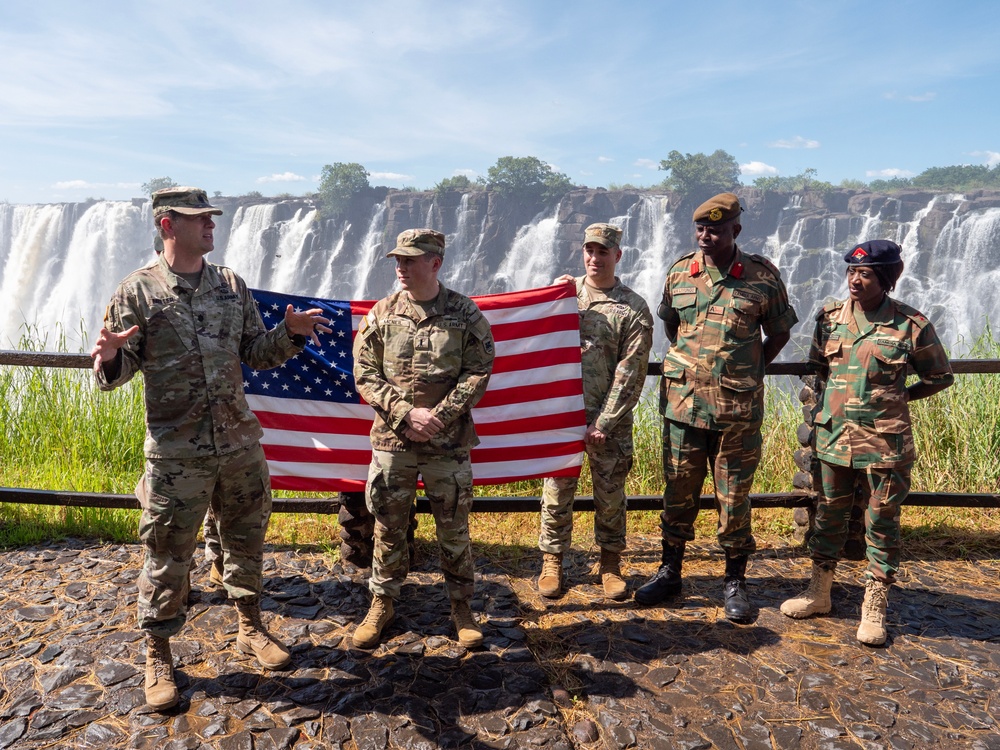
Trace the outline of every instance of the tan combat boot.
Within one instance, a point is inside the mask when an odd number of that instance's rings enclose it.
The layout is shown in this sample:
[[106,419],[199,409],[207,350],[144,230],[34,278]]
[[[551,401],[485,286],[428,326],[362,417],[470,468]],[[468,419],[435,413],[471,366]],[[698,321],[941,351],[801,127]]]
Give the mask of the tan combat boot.
[[781,612],[787,616],[798,619],[805,618],[815,614],[828,614],[832,608],[831,591],[835,573],[835,569],[826,570],[813,561],[811,578],[806,591],[794,598],[789,599],[783,602],[780,607]]
[[179,697],[173,671],[172,656],[168,639],[147,633],[147,645],[144,692],[147,705],[155,711],[162,712],[174,707],[178,703]]
[[224,588],[223,572],[224,570],[222,557],[213,560],[209,572],[209,580],[210,584],[218,588]]
[[378,644],[384,629],[391,621],[394,615],[393,602],[391,596],[374,594],[371,606],[365,618],[355,631],[352,638],[353,647],[363,649],[374,649]]
[[236,643],[238,650],[242,653],[255,656],[261,666],[267,669],[275,670],[282,669],[290,663],[291,656],[287,648],[270,634],[262,622],[258,596],[251,599],[236,601],[239,625],[239,631]]
[[887,638],[885,622],[889,584],[873,579],[868,579],[866,585],[866,591],[861,611],[861,621],[857,633],[857,640],[862,643],[875,646],[884,644]]
[[483,634],[471,610],[468,602],[463,600],[452,600],[452,617],[456,630],[459,643],[464,647],[469,649],[482,647],[483,642]]
[[612,600],[619,601],[628,597],[627,585],[621,574],[620,565],[620,553],[601,548],[601,552],[599,572],[601,577],[605,597]]
[[544,598],[556,598],[562,594],[563,580],[562,553],[543,553],[542,569],[537,582],[538,591]]

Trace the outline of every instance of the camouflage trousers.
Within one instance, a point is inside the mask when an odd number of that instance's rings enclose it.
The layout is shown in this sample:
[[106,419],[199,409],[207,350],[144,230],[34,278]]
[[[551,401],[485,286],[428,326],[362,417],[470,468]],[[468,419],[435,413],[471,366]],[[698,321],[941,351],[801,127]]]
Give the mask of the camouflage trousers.
[[[594,525],[595,542],[602,548],[614,552],[624,551],[626,544],[626,520],[627,500],[624,489],[625,480],[633,462],[632,452],[625,453],[620,442],[609,438],[604,445],[586,445],[592,480],[595,506]],[[541,502],[541,529],[538,548],[544,552],[560,554],[570,549],[573,524],[573,503],[578,483],[577,477],[551,477],[544,480]]]
[[419,451],[389,452],[375,450],[373,454],[366,487],[366,500],[368,508],[375,517],[374,550],[369,588],[372,593],[397,598],[410,568],[407,544],[407,531],[419,476],[422,481],[434,517],[442,571],[451,600],[471,600],[474,589],[474,565],[468,526],[468,518],[473,498],[472,471],[468,453],[460,452],[448,455],[425,453]]
[[261,592],[263,544],[271,509],[270,480],[262,449],[258,444],[226,455],[189,459],[147,459],[145,472],[136,490],[142,509],[138,535],[145,549],[143,569],[138,580],[138,619],[140,628],[162,637],[170,637],[179,631],[186,618],[190,566],[197,543],[197,536],[209,507],[218,525],[224,562],[224,582],[227,593],[234,599],[252,598]]
[[868,577],[890,584],[894,582],[899,565],[900,549],[900,508],[909,493],[911,467],[857,469],[835,465],[821,461],[823,495],[818,502],[812,534],[808,542],[811,559],[823,568],[832,569],[840,557],[847,536],[851,510],[854,502],[856,485],[859,479],[870,487],[870,498],[865,514],[865,535]]
[[717,534],[718,542],[728,555],[741,555],[753,553],[757,547],[751,531],[751,510],[749,495],[755,472],[761,457],[761,439],[760,426],[755,424],[735,425],[725,430],[708,430],[665,419],[662,433],[663,465],[665,485],[661,526],[664,541],[673,546],[695,539],[694,526],[700,506],[700,497],[708,469],[712,470],[718,516]]

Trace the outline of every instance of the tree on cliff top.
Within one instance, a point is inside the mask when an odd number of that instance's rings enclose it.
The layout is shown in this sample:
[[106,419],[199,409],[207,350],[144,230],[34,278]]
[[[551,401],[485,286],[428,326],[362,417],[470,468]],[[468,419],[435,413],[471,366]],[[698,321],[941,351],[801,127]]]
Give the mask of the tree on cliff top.
[[671,151],[666,159],[660,161],[659,169],[670,173],[662,183],[664,188],[677,192],[690,201],[705,200],[715,194],[733,190],[739,185],[740,167],[735,158],[725,151],[720,149],[709,155],[703,153],[691,154],[683,154],[675,150]]
[[178,184],[169,177],[157,177],[151,179],[141,185],[141,189],[144,195],[151,196],[154,191],[178,186]]
[[565,174],[553,170],[551,166],[534,157],[520,157],[506,156],[499,158],[495,165],[489,168],[487,174],[487,187],[496,191],[502,196],[511,198],[527,205],[538,204],[547,205],[560,198],[574,186]]
[[331,165],[325,165],[322,170],[318,192],[318,196],[322,206],[322,213],[329,218],[338,219],[343,217],[354,198],[366,192],[370,187],[368,179],[370,173],[360,163],[346,163],[336,162]]

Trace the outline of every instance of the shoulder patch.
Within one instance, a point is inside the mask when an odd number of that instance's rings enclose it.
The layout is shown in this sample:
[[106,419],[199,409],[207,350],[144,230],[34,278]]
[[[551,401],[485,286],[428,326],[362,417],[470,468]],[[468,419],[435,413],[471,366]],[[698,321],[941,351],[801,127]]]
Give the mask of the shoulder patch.
[[928,318],[918,310],[906,304],[890,298],[891,301],[895,306],[898,312],[914,322],[918,327],[922,328],[931,324]]
[[818,321],[831,313],[835,312],[843,307],[846,301],[838,300],[836,301],[828,302],[818,311],[815,317]]
[[769,259],[762,255],[758,254],[748,254],[747,257],[748,257],[764,266],[769,270],[777,277],[781,277],[780,270]]

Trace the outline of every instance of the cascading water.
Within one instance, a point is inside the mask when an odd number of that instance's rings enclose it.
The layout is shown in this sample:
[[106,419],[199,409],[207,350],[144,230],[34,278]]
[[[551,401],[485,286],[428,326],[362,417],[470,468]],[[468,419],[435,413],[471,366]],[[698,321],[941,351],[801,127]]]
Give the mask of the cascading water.
[[[471,295],[546,285],[561,274],[581,275],[580,244],[583,227],[594,221],[609,221],[623,228],[623,257],[617,273],[655,309],[667,268],[677,257],[695,248],[690,223],[669,213],[667,196],[618,193],[612,202],[602,191],[566,195],[560,205],[519,226],[503,224],[503,205],[493,196],[466,194],[444,212],[432,193],[408,194],[379,202],[342,220],[321,219],[312,204],[304,200],[255,205],[223,204],[225,214],[216,219],[216,250],[208,258],[233,267],[249,284],[291,293],[343,299],[376,299],[396,287],[391,262],[383,257],[396,232],[437,216],[450,229],[442,278],[448,286]],[[1000,319],[1000,273],[996,257],[1000,239],[1000,195],[978,193],[966,195],[857,196],[853,210],[842,197],[836,211],[792,195],[784,209],[772,208],[744,224],[740,245],[760,251],[779,267],[801,322],[781,359],[801,359],[812,328],[812,315],[825,301],[846,296],[842,255],[856,242],[883,237],[901,242],[907,267],[894,296],[927,313],[950,346],[976,339],[990,319]],[[153,225],[148,201],[37,205],[0,204],[0,348],[15,347],[28,326],[37,345],[42,337],[50,350],[64,334],[71,349],[87,349],[100,326],[103,311],[118,281],[153,259]],[[657,330],[657,352],[663,352],[662,331]]]
[[548,216],[519,230],[510,251],[502,261],[496,273],[496,278],[503,286],[502,292],[544,286],[550,284],[556,274],[552,271],[558,267],[555,256],[555,244],[558,225],[559,206]]

